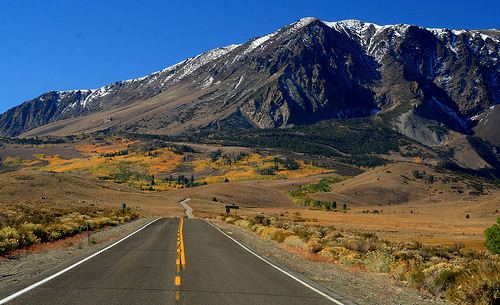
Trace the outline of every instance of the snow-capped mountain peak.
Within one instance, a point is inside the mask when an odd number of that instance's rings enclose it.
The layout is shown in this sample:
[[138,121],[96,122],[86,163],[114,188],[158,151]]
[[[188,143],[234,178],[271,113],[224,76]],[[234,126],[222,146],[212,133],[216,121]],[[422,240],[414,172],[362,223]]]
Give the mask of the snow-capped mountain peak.
[[[382,25],[352,19],[333,22],[326,22],[308,16],[264,36],[254,38],[243,44],[214,49],[143,77],[113,83],[98,89],[50,92],[17,107],[0,116],[0,135],[9,136],[18,135],[53,122],[80,117],[78,122],[86,126],[78,131],[113,127],[122,130],[153,133],[175,134],[227,124],[231,126],[258,126],[262,128],[278,128],[313,123],[325,119],[380,115],[399,109],[406,112],[395,117],[396,127],[403,131],[424,128],[425,132],[407,132],[407,136],[426,135],[433,130],[425,127],[437,122],[459,132],[465,132],[467,119],[500,102],[500,32],[496,30],[465,30],[431,29],[406,24]],[[98,116],[84,124],[83,116]],[[101,113],[106,113],[105,123],[99,123]],[[76,131],[68,127],[62,134]]]

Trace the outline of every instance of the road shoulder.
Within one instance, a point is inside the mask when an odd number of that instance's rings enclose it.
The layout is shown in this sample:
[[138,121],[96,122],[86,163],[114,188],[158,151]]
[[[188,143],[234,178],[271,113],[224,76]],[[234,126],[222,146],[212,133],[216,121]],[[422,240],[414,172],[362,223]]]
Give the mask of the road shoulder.
[[137,230],[152,220],[151,218],[140,218],[118,226],[105,228],[91,233],[90,238],[91,243],[88,243],[86,234],[81,235],[53,243],[47,243],[41,247],[39,246],[21,250],[0,258],[0,291],[5,290],[9,290],[13,286],[44,274],[52,273],[63,266],[69,265],[83,257],[90,255],[106,247]]
[[264,240],[253,232],[218,220],[210,221],[232,237],[250,247],[263,256],[279,265],[303,275],[336,294],[340,295],[359,304],[451,304],[445,301],[435,299],[405,286],[401,283],[396,281],[387,275],[368,272],[363,272],[348,269],[333,263],[309,261],[301,257],[294,252],[283,249],[280,245],[273,241]]

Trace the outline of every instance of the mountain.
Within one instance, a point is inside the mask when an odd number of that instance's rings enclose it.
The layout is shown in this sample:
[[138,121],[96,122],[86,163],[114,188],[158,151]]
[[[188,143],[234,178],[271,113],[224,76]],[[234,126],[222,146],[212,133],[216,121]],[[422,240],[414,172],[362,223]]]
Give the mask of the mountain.
[[305,18],[268,35],[252,39],[245,44],[228,46],[212,50],[145,77],[111,84],[95,90],[53,91],[11,109],[0,116],[0,136],[66,135],[107,129],[132,132],[179,135],[209,129],[241,127],[280,128],[310,124],[327,119],[375,116],[388,123],[395,130],[428,146],[433,146],[445,143],[450,140],[450,131],[466,134],[474,133],[472,117],[481,114],[500,102],[500,30],[465,30],[429,29],[407,24],[381,26],[354,20],[323,22],[315,18]]
[[500,147],[500,127],[498,123],[500,120],[500,109],[498,105],[496,105],[478,115],[473,118],[475,125],[473,128],[475,134],[481,138],[490,142],[495,145]]

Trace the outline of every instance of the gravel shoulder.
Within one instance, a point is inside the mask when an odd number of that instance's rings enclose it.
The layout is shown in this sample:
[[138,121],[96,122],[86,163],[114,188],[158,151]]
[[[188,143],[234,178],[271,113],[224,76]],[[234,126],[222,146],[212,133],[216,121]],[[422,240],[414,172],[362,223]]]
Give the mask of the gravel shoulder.
[[417,290],[405,286],[401,283],[391,278],[389,275],[358,271],[345,268],[337,264],[326,262],[317,262],[306,260],[295,253],[291,251],[284,249],[276,242],[263,239],[253,232],[221,221],[212,220],[211,222],[216,225],[222,230],[236,239],[247,245],[268,259],[288,269],[299,273],[303,275],[324,287],[333,292],[359,304],[453,304],[445,300],[436,299],[422,293]]
[[[282,248],[278,243],[262,239],[253,232],[221,221],[214,220],[210,221],[229,235],[247,245],[268,259],[288,269],[301,274],[333,292],[359,304],[452,304],[443,300],[438,300],[407,287],[386,275],[350,270],[333,263],[308,261],[295,253]],[[13,286],[21,282],[28,281],[61,265],[69,264],[78,258],[87,256],[107,246],[140,228],[152,220],[151,218],[140,218],[128,223],[115,227],[106,228],[92,233],[90,237],[94,242],[88,243],[86,234],[37,249],[19,251],[5,257],[0,257],[0,291],[12,290]]]
[[83,234],[57,242],[35,245],[27,249],[16,251],[0,258],[0,290],[13,286],[23,281],[28,280],[61,265],[68,264],[77,258],[90,255],[120,239],[140,228],[152,220],[151,218],[139,218],[119,226],[106,228],[96,231],[90,232],[90,243],[88,242],[87,235]]

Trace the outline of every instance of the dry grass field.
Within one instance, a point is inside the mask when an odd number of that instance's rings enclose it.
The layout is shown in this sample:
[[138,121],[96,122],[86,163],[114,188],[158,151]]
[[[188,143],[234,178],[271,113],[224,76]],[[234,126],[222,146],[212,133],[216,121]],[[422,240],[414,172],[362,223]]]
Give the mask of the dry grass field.
[[[150,217],[185,217],[184,209],[179,202],[187,197],[196,217],[217,218],[253,231],[264,239],[276,241],[279,245],[310,260],[334,262],[356,272],[364,270],[386,274],[406,285],[440,298],[447,298],[458,304],[473,304],[481,300],[497,300],[495,293],[498,281],[498,258],[488,255],[484,243],[484,230],[492,226],[500,215],[500,187],[491,181],[418,163],[401,162],[370,169],[354,177],[343,177],[334,171],[317,168],[300,161],[298,170],[288,172],[275,161],[276,155],[244,153],[245,157],[230,163],[210,158],[219,148],[198,147],[198,153],[177,154],[167,148],[142,151],[138,149],[119,156],[114,153],[133,148],[134,142],[119,142],[112,145],[93,144],[79,145],[75,152],[68,146],[57,146],[57,155],[46,147],[26,147],[31,154],[7,155],[3,150],[0,183],[0,252],[6,253],[24,246],[69,237],[83,230],[75,225],[88,221],[98,225],[110,225],[119,221],[121,205],[126,203],[130,213]],[[149,189],[140,188],[130,180],[116,182],[96,178],[105,171],[123,173],[126,164],[126,172],[142,171],[143,183],[149,183]],[[180,175],[186,168],[193,171],[196,180],[187,184],[173,184],[172,189],[156,188],[163,180],[147,175]],[[42,230],[40,225],[20,221],[15,228],[9,227],[9,219],[29,219],[38,215],[48,215],[54,221]],[[260,169],[271,166],[278,167],[276,175],[260,175]],[[229,218],[225,214],[225,205],[238,205],[239,209],[232,209]],[[221,153],[227,156],[241,152],[235,147]],[[84,213],[89,210],[99,217],[91,220]],[[239,172],[248,172],[251,176],[235,178]]]
[[[342,212],[329,212],[298,205],[285,193],[338,174],[299,161],[300,169],[288,172],[281,165],[277,175],[261,175],[259,171],[272,165],[278,155],[266,154],[253,154],[250,149],[233,147],[224,148],[199,145],[192,145],[196,153],[175,153],[171,147],[148,149],[144,143],[120,139],[101,141],[91,139],[61,144],[38,145],[5,144],[0,150],[3,172],[0,176],[0,206],[2,210],[17,205],[44,207],[90,206],[119,208],[122,203],[145,216],[179,217],[183,215],[183,208],[177,203],[188,196],[197,216],[214,216],[224,212],[225,205],[238,205],[241,216],[262,213],[290,220],[298,215],[307,220],[315,219],[311,224],[332,225],[340,229],[365,231],[392,240],[413,240],[432,245],[447,245],[462,243],[474,249],[483,250],[484,230],[494,224],[500,215],[500,189],[490,182],[481,179],[438,170],[434,167],[416,163],[400,162],[376,168],[350,179],[330,185],[332,191],[309,194],[310,198],[335,203],[339,206],[346,205],[347,210]],[[98,180],[98,176],[120,173],[124,169],[142,174],[137,180],[120,183]],[[160,179],[172,175],[176,177],[181,174],[193,177],[198,184],[209,183],[196,187],[187,187]],[[110,157],[103,156],[126,150],[127,154]],[[210,157],[219,150],[222,157],[215,161]],[[149,191],[139,190],[145,186],[150,187]],[[151,183],[154,174],[156,183]],[[240,153],[242,158],[235,161]]]
[[[311,194],[314,199],[329,201],[336,201],[339,206],[346,204],[348,209],[345,213],[314,210],[294,204],[291,198],[283,193],[317,181],[332,174],[315,175],[305,178],[281,180],[246,181],[205,186],[197,188],[177,190],[168,192],[177,197],[193,197],[191,204],[198,216],[222,213],[226,204],[235,204],[241,206],[237,213],[249,215],[261,212],[265,214],[291,220],[298,212],[302,218],[318,220],[309,224],[333,225],[337,228],[354,231],[359,230],[368,233],[373,233],[382,238],[397,241],[410,240],[432,245],[452,245],[456,242],[477,250],[485,250],[483,231],[495,223],[500,214],[500,188],[476,178],[466,179],[451,173],[438,173],[431,167],[419,164],[405,163],[397,163],[371,170],[352,179],[332,185],[332,192]],[[426,178],[414,179],[412,173],[417,170],[426,173]],[[478,185],[483,185],[483,194],[475,194]],[[433,175],[435,180],[429,184],[428,175]],[[218,202],[213,202],[214,197]]]
[[0,209],[5,210],[20,205],[29,207],[48,208],[59,208],[66,209],[86,207],[117,209],[121,208],[122,203],[126,203],[128,207],[144,216],[150,216],[154,213],[159,216],[172,217],[180,217],[184,215],[184,209],[177,202],[183,199],[163,195],[159,193],[148,193],[111,182],[94,179],[72,174],[39,172],[26,170],[0,174]]

